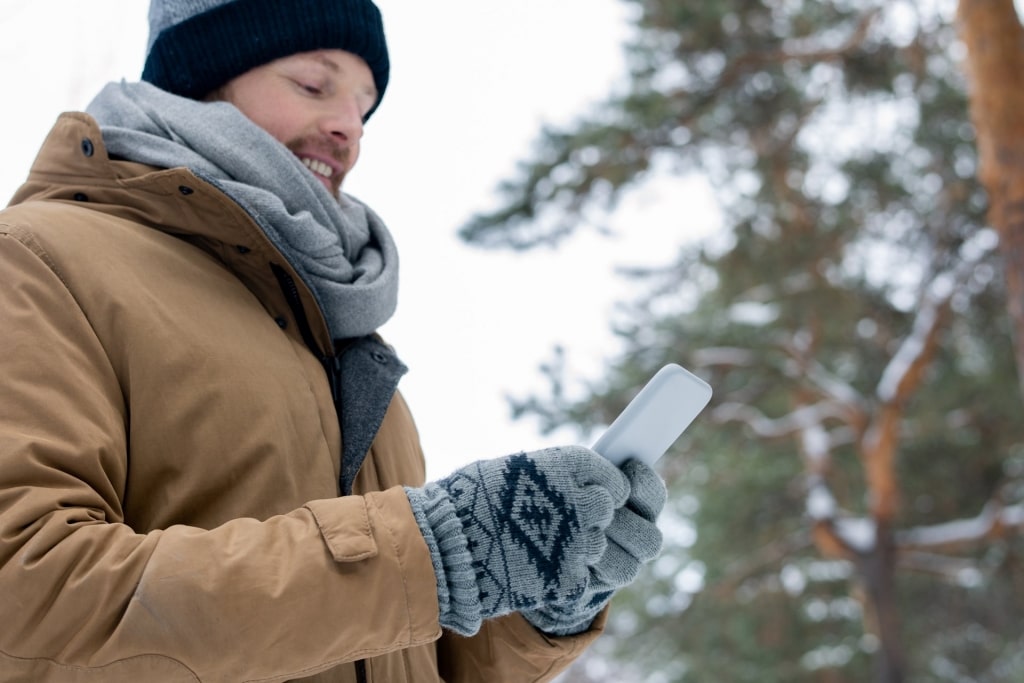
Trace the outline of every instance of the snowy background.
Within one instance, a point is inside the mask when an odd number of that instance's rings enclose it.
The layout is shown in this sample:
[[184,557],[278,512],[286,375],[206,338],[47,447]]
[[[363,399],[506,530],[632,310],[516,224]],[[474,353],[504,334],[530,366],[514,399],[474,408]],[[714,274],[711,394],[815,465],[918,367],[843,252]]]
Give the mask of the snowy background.
[[[399,310],[383,332],[411,369],[400,386],[413,408],[427,455],[429,477],[436,477],[469,460],[581,439],[569,429],[542,438],[531,421],[511,422],[505,395],[524,396],[545,387],[537,368],[556,343],[567,348],[570,367],[580,379],[600,376],[602,364],[616,351],[608,322],[614,302],[630,295],[614,267],[669,262],[682,241],[709,232],[716,225],[709,191],[697,181],[658,178],[633,192],[609,221],[616,234],[608,239],[586,231],[558,248],[521,255],[469,249],[454,234],[473,212],[494,206],[494,189],[529,152],[543,124],[567,124],[625,82],[625,64],[621,46],[629,31],[627,7],[617,0],[522,0],[514,2],[378,0],[390,45],[392,72],[387,94],[367,128],[360,160],[346,189],[370,204],[388,223],[398,242],[402,263]],[[82,109],[106,81],[138,79],[144,58],[147,2],[143,0],[0,0],[0,86],[7,102],[0,111],[0,202],[5,203],[24,178],[39,146],[60,111]]]

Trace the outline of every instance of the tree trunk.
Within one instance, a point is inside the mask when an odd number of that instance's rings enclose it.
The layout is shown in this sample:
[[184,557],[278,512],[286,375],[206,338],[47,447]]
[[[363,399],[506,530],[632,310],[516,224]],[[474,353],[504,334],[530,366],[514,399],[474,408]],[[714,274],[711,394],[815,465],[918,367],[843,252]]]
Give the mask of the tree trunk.
[[895,578],[896,564],[896,549],[890,524],[882,523],[877,527],[874,547],[860,557],[860,568],[865,587],[867,607],[880,645],[875,657],[876,683],[904,683],[906,672],[905,656],[896,598]]
[[971,117],[976,130],[980,166],[979,179],[989,195],[989,220],[1000,236],[1000,250],[1004,258],[1007,282],[1009,312],[1013,325],[1018,381],[1024,393],[1024,32],[1012,0],[960,0],[958,10],[960,32],[967,48],[966,70],[969,81]]

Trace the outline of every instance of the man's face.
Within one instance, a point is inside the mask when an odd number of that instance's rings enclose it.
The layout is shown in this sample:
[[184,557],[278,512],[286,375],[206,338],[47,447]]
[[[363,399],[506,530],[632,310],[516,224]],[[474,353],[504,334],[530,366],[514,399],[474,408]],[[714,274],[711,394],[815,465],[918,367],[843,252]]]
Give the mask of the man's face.
[[363,118],[376,102],[377,95],[371,70],[359,56],[340,50],[319,50],[289,56],[255,68],[233,79],[210,97],[231,102],[251,120],[284,144],[306,165],[331,193],[336,195],[345,176],[355,164],[363,131]]

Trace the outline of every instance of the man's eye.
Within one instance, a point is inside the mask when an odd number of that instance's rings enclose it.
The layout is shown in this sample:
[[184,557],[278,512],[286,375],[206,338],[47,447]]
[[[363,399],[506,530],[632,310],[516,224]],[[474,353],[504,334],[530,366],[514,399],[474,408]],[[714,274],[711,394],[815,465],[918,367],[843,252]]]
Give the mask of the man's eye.
[[323,93],[323,90],[319,87],[306,83],[300,82],[296,82],[297,86],[304,91],[309,94],[314,95],[319,95]]

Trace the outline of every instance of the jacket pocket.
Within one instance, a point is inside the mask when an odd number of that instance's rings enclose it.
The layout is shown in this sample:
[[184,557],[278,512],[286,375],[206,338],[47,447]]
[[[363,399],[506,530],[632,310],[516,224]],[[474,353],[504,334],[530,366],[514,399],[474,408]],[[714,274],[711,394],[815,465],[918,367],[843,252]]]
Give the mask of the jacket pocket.
[[313,501],[305,506],[313,515],[322,536],[336,562],[345,563],[360,561],[378,556],[378,547],[372,531],[365,499],[361,496],[349,496],[336,499]]

